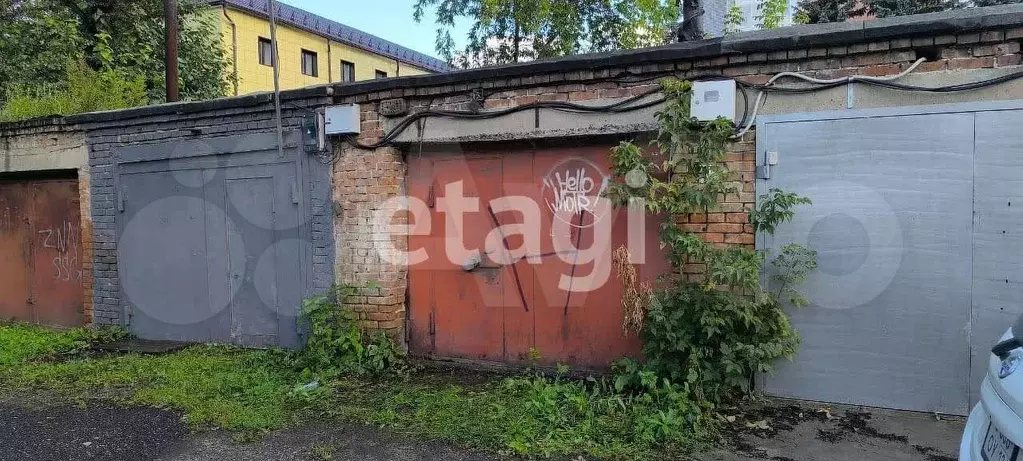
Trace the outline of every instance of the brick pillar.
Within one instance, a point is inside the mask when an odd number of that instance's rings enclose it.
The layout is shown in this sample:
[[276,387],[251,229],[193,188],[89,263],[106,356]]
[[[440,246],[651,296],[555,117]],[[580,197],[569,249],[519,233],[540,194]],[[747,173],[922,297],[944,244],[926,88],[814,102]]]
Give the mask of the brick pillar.
[[[391,247],[398,250],[407,249],[407,238],[393,237],[373,223],[376,215],[392,216],[391,224],[407,223],[404,213],[395,213],[398,207],[387,200],[405,195],[405,181],[406,165],[399,150],[389,147],[367,150],[355,148],[345,143],[339,143],[338,149],[340,156],[333,170],[333,196],[336,214],[335,218],[336,278],[338,283],[362,287],[356,295],[349,298],[348,303],[360,325],[370,331],[383,331],[404,345],[407,279],[407,267],[394,259],[394,253],[386,250]],[[375,284],[373,288],[366,288],[366,284]]]
[[92,274],[93,240],[93,230],[91,210],[90,178],[88,164],[78,169],[78,178],[80,205],[80,222],[82,246],[81,251],[81,264],[82,276],[81,281],[83,289],[83,318],[86,326],[93,326],[93,278]]

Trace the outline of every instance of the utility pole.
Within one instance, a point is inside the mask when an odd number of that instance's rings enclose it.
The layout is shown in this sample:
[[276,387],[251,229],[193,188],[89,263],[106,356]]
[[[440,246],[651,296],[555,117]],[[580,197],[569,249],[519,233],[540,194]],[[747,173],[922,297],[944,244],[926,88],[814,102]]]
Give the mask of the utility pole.
[[174,102],[179,101],[178,66],[178,41],[179,25],[177,5],[177,0],[164,0],[166,60],[165,64],[166,70],[165,76],[166,84],[166,96],[167,102]]
[[268,0],[268,13],[270,21],[271,49],[272,47],[271,62],[273,70],[274,94],[275,122],[276,126],[278,150],[278,157],[284,158],[283,132],[280,97],[280,79],[279,75],[280,67],[278,57],[277,26],[276,15],[276,0]]

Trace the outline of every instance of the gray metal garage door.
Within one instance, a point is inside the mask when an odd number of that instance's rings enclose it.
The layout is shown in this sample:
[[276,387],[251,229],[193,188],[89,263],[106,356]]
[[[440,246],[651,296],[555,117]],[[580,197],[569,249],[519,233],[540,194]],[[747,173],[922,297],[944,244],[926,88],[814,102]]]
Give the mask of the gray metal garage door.
[[767,179],[757,179],[758,194],[775,187],[809,196],[815,203],[801,210],[793,222],[781,227],[774,238],[759,236],[759,247],[775,250],[792,241],[818,249],[820,268],[803,287],[814,305],[789,311],[804,340],[795,361],[781,365],[777,374],[766,379],[765,390],[773,394],[807,399],[966,415],[977,394],[989,348],[1021,310],[1023,271],[1023,170],[1023,113],[1005,105],[932,107],[803,115],[763,120],[759,126],[758,156],[777,151],[780,160]]
[[248,346],[298,346],[300,341],[295,319],[303,297],[312,294],[311,194],[321,194],[317,203],[324,203],[329,191],[310,189],[310,175],[326,175],[327,167],[309,159],[296,146],[297,136],[288,136],[286,155],[279,157],[274,134],[218,138],[129,148],[119,151],[116,183],[118,194],[118,267],[122,294],[121,301],[128,314],[130,329],[142,338],[242,344]]

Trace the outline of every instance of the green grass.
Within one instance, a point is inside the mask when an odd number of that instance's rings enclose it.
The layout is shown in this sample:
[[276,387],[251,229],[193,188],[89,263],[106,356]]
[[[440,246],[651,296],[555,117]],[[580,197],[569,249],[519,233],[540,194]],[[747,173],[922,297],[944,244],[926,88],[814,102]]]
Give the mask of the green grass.
[[81,331],[55,332],[33,327],[12,325],[0,327],[0,392],[41,391],[86,404],[89,399],[102,398],[122,403],[174,409],[183,413],[186,422],[196,429],[217,428],[239,431],[239,441],[304,420],[338,420],[369,424],[426,439],[437,439],[488,451],[541,457],[584,454],[601,459],[654,459],[683,450],[699,437],[687,432],[657,441],[638,428],[658,429],[657,407],[649,402],[631,401],[577,381],[530,378],[486,379],[467,384],[439,374],[388,375],[380,379],[343,378],[310,392],[297,391],[295,387],[309,380],[296,368],[293,355],[278,351],[252,351],[220,346],[197,346],[172,354],[156,356],[125,355],[88,358],[67,354],[64,361],[34,359],[75,349],[86,335]]
[[0,368],[19,364],[28,359],[70,351],[79,346],[87,337],[85,331],[78,329],[67,331],[59,332],[39,327],[17,324],[6,324],[0,323]]

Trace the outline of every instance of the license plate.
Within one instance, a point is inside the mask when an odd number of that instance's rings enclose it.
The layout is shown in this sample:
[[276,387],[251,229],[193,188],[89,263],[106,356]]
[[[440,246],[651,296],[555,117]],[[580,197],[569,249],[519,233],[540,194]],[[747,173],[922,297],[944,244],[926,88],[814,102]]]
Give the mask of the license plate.
[[1020,449],[1011,441],[1000,432],[993,424],[990,424],[984,439],[984,443],[982,449],[982,456],[984,461],[1016,461]]

